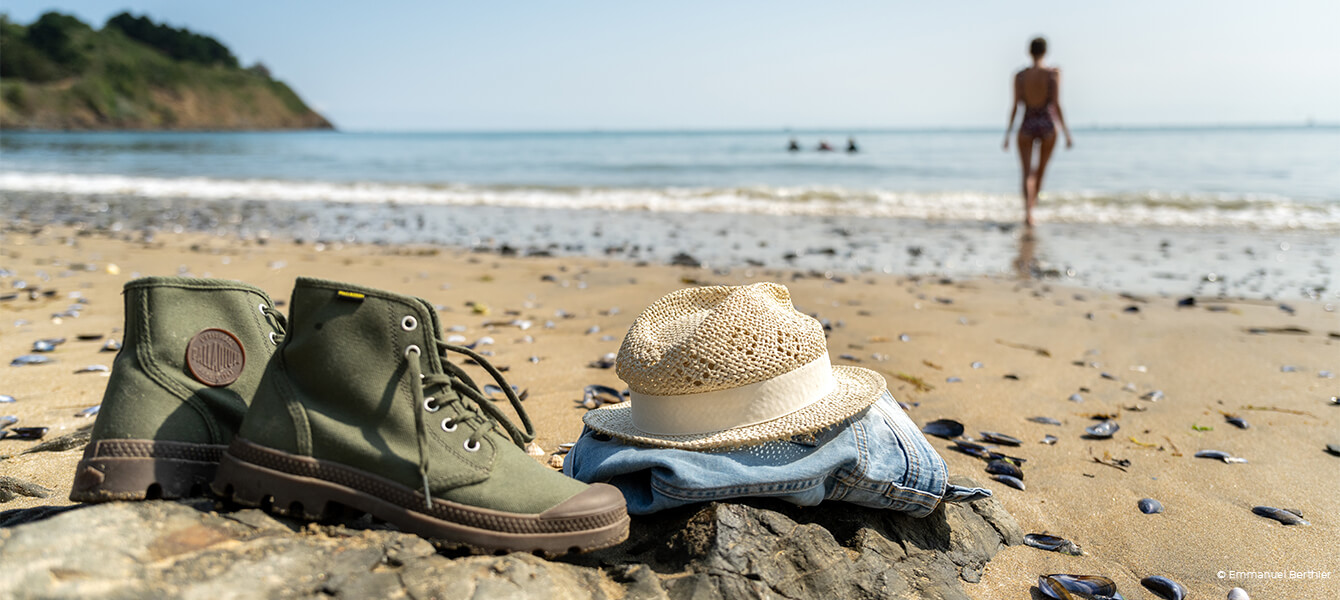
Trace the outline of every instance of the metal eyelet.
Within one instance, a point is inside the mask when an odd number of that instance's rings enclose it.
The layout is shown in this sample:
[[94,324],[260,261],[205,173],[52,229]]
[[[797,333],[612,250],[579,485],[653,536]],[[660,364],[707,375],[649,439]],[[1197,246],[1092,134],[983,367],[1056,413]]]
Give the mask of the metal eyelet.
[[423,405],[425,410],[431,413],[436,412],[441,409],[441,406],[433,403],[435,401],[434,397],[426,397]]
[[259,304],[258,305],[258,310],[263,314],[267,313],[266,312],[266,305],[263,303]]
[[469,452],[474,452],[478,451],[481,445],[478,441],[467,439],[463,445],[464,449]]
[[408,315],[402,318],[401,327],[407,332],[415,330],[417,327],[417,318]]
[[276,339],[276,335],[273,331],[268,334],[269,336],[269,340],[273,345],[277,345],[279,343]]
[[404,357],[409,360],[411,352],[416,355],[422,354],[420,348],[416,345],[410,345],[405,349],[404,353]]
[[449,433],[455,431],[458,426],[453,418],[449,417],[441,420],[441,427],[444,431]]

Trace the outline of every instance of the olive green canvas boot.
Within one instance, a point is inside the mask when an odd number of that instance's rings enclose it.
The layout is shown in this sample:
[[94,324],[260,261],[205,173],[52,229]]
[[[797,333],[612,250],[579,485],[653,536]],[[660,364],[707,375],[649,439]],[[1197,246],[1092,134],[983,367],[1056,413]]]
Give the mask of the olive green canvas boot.
[[212,480],[221,454],[235,435],[268,362],[283,333],[284,319],[265,292],[252,286],[225,280],[150,276],[128,282],[124,287],[125,321],[123,346],[114,363],[88,446],[76,469],[70,500],[86,502],[182,497],[202,494]]
[[[437,315],[425,300],[347,284],[300,278],[292,295],[289,331],[270,363],[237,437],[225,452],[212,488],[219,495],[249,506],[266,506],[285,514],[314,519],[340,514],[343,506],[367,513],[446,546],[462,546],[480,551],[534,551],[549,555],[607,547],[626,539],[629,522],[621,492],[605,483],[588,486],[541,465],[522,450],[534,433],[519,400],[486,359],[465,348],[442,343]],[[447,351],[465,354],[485,368],[505,391],[523,426],[518,429],[459,366],[447,360]]]

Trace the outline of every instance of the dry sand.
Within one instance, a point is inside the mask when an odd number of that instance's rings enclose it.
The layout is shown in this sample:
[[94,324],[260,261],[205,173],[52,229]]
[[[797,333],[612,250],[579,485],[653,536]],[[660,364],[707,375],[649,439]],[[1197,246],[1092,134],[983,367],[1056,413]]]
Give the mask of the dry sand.
[[[1340,315],[1313,301],[1292,302],[1293,315],[1266,301],[1208,301],[1180,310],[1172,298],[1129,299],[1103,292],[986,278],[948,281],[877,275],[813,277],[766,269],[713,271],[581,258],[515,258],[434,248],[243,242],[201,234],[160,235],[150,244],[51,228],[40,233],[9,233],[0,239],[0,265],[14,273],[0,280],[6,294],[17,280],[57,292],[53,298],[0,301],[0,356],[6,361],[26,353],[37,338],[69,338],[51,355],[56,364],[0,368],[0,392],[18,399],[0,408],[26,425],[51,427],[48,439],[88,424],[74,413],[99,402],[107,378],[73,371],[89,364],[111,365],[112,354],[98,352],[100,342],[74,341],[77,333],[121,334],[121,285],[136,276],[186,274],[244,280],[264,288],[276,299],[286,299],[297,275],[342,280],[420,296],[440,306],[445,326],[462,325],[469,340],[491,335],[494,364],[509,366],[508,380],[531,391],[526,404],[546,450],[576,438],[581,428],[579,398],[586,383],[622,386],[612,371],[588,368],[587,363],[617,349],[624,332],[642,308],[667,292],[693,284],[777,281],[789,286],[798,308],[832,322],[830,352],[882,373],[918,424],[941,418],[958,419],[973,437],[980,431],[1004,432],[1025,442],[1005,452],[1025,458],[1026,492],[989,481],[980,460],[947,449],[951,443],[932,437],[954,472],[988,483],[1027,532],[1048,532],[1078,542],[1086,555],[1073,557],[1022,546],[1006,549],[989,564],[980,584],[964,586],[977,599],[1041,597],[1032,587],[1041,573],[1106,574],[1128,598],[1148,597],[1138,579],[1161,574],[1187,585],[1192,597],[1221,598],[1236,584],[1256,598],[1340,598],[1340,458],[1323,451],[1327,443],[1340,444],[1340,408],[1327,402],[1340,392],[1340,380],[1320,376],[1321,371],[1340,372]],[[64,503],[79,450],[16,456],[0,462],[0,473],[53,488],[50,499],[17,498],[0,510]],[[1082,439],[1092,413],[1119,413],[1120,432],[1111,440]],[[1312,525],[1287,527],[1252,514],[1255,504],[1299,509]],[[1191,457],[1201,449],[1220,449],[1250,460],[1244,465]],[[72,292],[88,300],[79,318],[51,319],[73,303]],[[1165,513],[1145,516],[1135,506],[1145,496],[1161,500]],[[530,319],[532,328],[484,328],[484,321]],[[1306,334],[1248,334],[1251,327],[1299,327]],[[0,455],[16,454],[34,443],[0,439]],[[1244,431],[1227,424],[1220,412],[1241,414],[1252,426]],[[1230,573],[1283,574],[1283,579],[1228,579]],[[1105,457],[1131,461],[1124,470],[1093,461]],[[1030,416],[1053,416],[1061,427],[1028,422]],[[1157,388],[1166,394],[1162,401],[1141,400],[1140,395]],[[901,373],[922,379],[927,389],[896,378]],[[490,315],[474,314],[467,302],[485,304]],[[1060,438],[1053,446],[1038,443],[1046,433]]]

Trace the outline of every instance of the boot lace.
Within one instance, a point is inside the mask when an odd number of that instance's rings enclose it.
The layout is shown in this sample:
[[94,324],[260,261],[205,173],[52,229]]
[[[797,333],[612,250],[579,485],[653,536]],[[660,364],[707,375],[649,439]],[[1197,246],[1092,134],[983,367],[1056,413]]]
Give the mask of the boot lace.
[[[450,432],[463,425],[468,426],[471,432],[464,445],[466,451],[477,451],[484,436],[500,424],[515,444],[522,449],[535,438],[533,426],[518,397],[499,372],[485,358],[468,348],[438,341],[437,345],[444,373],[423,373],[419,358],[421,350],[414,344],[405,350],[410,376],[420,380],[421,386],[411,385],[414,401],[423,410],[415,410],[420,473],[422,478],[426,509],[433,507],[428,478],[430,456],[427,446],[428,435],[425,414],[435,412],[448,404],[457,403],[463,408],[465,414],[458,418],[449,417],[441,421],[441,429]],[[520,419],[524,431],[516,426],[493,402],[482,394],[479,387],[462,368],[446,359],[447,351],[465,355],[485,369],[500,386]],[[457,396],[441,399],[429,394],[431,390],[451,389]]]
[[258,305],[260,312],[273,329],[269,336],[271,343],[277,346],[283,339],[286,333],[287,327],[287,319],[281,312],[263,303]]

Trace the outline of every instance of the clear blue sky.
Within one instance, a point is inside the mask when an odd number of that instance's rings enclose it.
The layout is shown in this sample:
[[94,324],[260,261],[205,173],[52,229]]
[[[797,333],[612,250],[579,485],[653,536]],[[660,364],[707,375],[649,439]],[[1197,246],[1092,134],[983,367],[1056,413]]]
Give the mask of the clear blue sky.
[[1005,127],[1012,71],[1027,65],[1026,42],[1038,33],[1050,40],[1049,62],[1063,69],[1062,103],[1071,125],[1151,125],[1340,122],[1340,1],[1260,0],[1083,2],[805,2],[786,0],[750,2],[432,2],[136,1],[121,5],[79,0],[59,3],[6,0],[1,10],[25,24],[49,9],[71,12],[98,27],[122,9],[219,38],[247,64],[260,60],[341,128],[352,130],[460,130],[897,127]]

